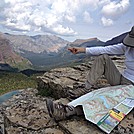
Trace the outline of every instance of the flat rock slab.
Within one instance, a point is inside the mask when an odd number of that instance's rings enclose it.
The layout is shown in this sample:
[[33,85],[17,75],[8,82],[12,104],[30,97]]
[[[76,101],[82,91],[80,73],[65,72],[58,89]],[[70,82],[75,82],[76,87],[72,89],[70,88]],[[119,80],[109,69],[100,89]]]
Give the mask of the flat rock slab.
[[79,117],[75,117],[77,118],[76,120],[74,116],[71,120],[70,120],[59,122],[59,126],[66,131],[71,134],[92,134],[90,133],[95,134],[106,134],[100,130],[97,126],[85,120],[84,117],[78,118]]
[[[129,134],[130,129],[133,134],[134,132],[134,109],[124,118],[125,119],[121,121],[120,124],[121,127],[124,128],[125,131],[128,131]],[[127,129],[126,130],[126,128],[127,128]]]
[[28,130],[21,127],[15,127],[11,126],[13,127],[9,127],[5,130],[7,130],[7,134],[65,134],[64,131],[63,131],[59,128],[49,128],[43,129],[36,131]]
[[[32,95],[32,91],[33,91],[33,93],[35,89],[29,89],[29,91],[25,90],[25,96],[24,93],[23,93],[13,98],[12,101],[10,99],[10,106],[6,108],[6,112],[5,112],[7,120],[8,120],[13,124],[18,124],[16,125],[21,126],[29,129],[38,130],[45,127],[51,127],[50,123],[49,125],[50,119],[50,118],[48,114],[45,102],[45,99],[39,97],[34,95],[34,93]],[[7,103],[8,105],[8,102]],[[15,102],[17,103],[14,103]]]

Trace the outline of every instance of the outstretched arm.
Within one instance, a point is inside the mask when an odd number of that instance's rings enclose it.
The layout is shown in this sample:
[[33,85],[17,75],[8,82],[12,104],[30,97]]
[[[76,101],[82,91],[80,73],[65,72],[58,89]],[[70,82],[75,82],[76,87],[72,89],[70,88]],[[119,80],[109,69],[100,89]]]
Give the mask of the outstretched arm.
[[125,46],[122,44],[118,44],[116,45],[112,45],[104,47],[99,47],[101,46],[97,47],[92,47],[88,48],[90,47],[85,48],[81,47],[71,47],[67,49],[72,52],[74,54],[82,53],[86,53],[88,55],[92,56],[96,56],[101,54],[116,55],[120,55],[124,54],[125,50]]

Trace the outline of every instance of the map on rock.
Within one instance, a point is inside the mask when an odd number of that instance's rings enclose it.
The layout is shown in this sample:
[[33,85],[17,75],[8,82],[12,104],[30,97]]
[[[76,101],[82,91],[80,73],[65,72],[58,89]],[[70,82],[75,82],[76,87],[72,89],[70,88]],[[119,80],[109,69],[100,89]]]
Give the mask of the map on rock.
[[[112,86],[99,89],[88,93],[74,100],[67,105],[72,105],[75,107],[79,105],[82,105],[85,116],[85,118],[89,121],[90,121],[95,124],[97,124],[103,117],[108,118],[109,114],[109,111],[116,107],[116,111],[120,111],[124,112],[119,114],[121,115],[122,113],[122,120],[124,117],[123,114],[124,114],[125,115],[129,113],[132,110],[133,106],[130,106],[133,101],[134,104],[134,86],[132,85],[120,85],[116,86]],[[133,100],[129,105],[128,103],[129,101],[130,100],[125,98],[130,98]],[[107,131],[109,132],[105,131],[108,133],[112,130]],[[112,117],[110,115],[109,119]],[[120,102],[125,101],[122,103]],[[119,123],[118,121],[117,124]]]

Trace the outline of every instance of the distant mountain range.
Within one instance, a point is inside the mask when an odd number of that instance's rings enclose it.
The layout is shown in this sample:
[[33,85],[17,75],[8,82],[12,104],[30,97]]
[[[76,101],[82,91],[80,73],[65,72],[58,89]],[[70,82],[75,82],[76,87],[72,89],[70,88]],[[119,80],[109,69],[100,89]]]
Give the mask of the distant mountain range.
[[34,36],[18,35],[13,35],[6,33],[2,35],[4,36],[4,37],[11,41],[12,45],[12,46],[14,50],[15,51],[19,53],[24,53],[26,51],[37,53],[44,53],[59,52],[57,51],[64,47],[65,47],[68,42],[68,41],[65,40],[61,38],[54,35],[38,35]]
[[98,38],[80,39],[75,40],[74,42],[70,42],[63,39],[54,35],[38,35],[34,36],[18,35],[13,35],[6,33],[1,33],[0,31],[0,63],[7,64],[11,65],[12,67],[16,67],[21,70],[29,68],[40,69],[49,69],[54,67],[70,65],[70,64],[75,63],[81,62],[85,59],[85,55],[83,54],[74,55],[68,51],[68,47],[87,47],[104,46],[114,44],[114,43],[119,42],[124,38],[124,34],[120,36],[116,37],[111,40],[104,42],[100,41]]

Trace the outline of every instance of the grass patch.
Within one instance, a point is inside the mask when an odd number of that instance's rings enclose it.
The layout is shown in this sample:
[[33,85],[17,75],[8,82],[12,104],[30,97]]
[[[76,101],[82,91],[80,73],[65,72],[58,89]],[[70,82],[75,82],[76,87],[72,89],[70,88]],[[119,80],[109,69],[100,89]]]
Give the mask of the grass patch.
[[4,72],[3,72],[0,72],[0,95],[1,95],[10,91],[21,89],[32,88],[37,88],[37,85],[36,76],[27,77],[27,76],[21,73]]

